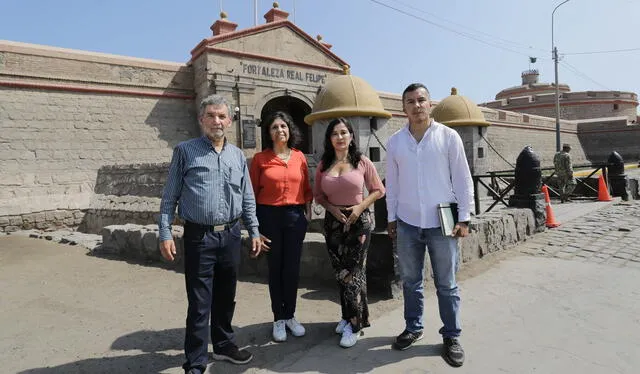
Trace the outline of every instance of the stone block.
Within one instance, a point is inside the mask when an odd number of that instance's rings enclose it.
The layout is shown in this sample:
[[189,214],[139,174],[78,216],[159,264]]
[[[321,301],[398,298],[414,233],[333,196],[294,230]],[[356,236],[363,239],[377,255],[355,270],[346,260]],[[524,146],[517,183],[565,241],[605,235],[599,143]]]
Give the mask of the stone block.
[[159,248],[159,236],[158,232],[150,231],[145,230],[144,234],[142,236],[142,244],[145,257],[148,259],[157,261],[160,260],[161,256]]
[[11,216],[7,219],[9,220],[9,225],[14,226],[20,226],[23,224],[23,220],[21,216]]
[[31,223],[35,223],[35,214],[33,213],[29,214],[22,215],[23,222],[24,224]]
[[54,221],[55,219],[55,215],[54,217],[55,211],[45,211],[44,213],[45,217],[45,221]]
[[460,239],[459,244],[461,256],[462,263],[466,263],[482,258],[483,254],[481,252],[480,247],[478,241],[480,236],[472,232],[469,236]]
[[46,220],[45,214],[44,212],[34,213],[34,221],[37,223],[41,222],[45,222]]
[[138,259],[145,259],[145,254],[144,247],[142,243],[142,233],[139,226],[129,225],[125,225],[126,229],[126,239],[125,249],[128,255]]

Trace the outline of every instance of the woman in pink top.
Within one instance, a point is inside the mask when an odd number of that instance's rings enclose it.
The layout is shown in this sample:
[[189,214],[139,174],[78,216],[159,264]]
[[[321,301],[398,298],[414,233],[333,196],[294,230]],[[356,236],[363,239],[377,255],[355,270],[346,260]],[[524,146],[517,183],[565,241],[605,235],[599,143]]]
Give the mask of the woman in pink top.
[[[366,258],[373,224],[369,206],[384,195],[384,187],[372,162],[357,149],[351,124],[344,118],[339,118],[330,122],[325,134],[324,152],[316,170],[314,194],[316,202],[325,208],[324,234],[330,258],[339,285],[342,311],[342,318],[336,328],[336,333],[343,334],[339,345],[346,348],[355,345],[363,327],[369,327],[366,282]],[[362,190],[365,185],[369,194],[365,199]]]

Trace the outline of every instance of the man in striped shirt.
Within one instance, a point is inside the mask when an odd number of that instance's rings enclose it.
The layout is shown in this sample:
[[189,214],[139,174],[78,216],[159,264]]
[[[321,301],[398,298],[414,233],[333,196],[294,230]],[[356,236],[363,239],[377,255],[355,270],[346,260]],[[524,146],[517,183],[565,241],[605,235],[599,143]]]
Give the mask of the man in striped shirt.
[[254,356],[246,350],[240,350],[233,342],[232,316],[234,312],[237,275],[240,258],[241,241],[240,218],[251,235],[253,257],[268,248],[259,235],[255,201],[245,156],[239,148],[227,142],[224,131],[231,126],[232,116],[228,102],[222,96],[212,95],[201,100],[198,119],[203,136],[177,144],[174,150],[161,202],[159,228],[161,254],[169,261],[175,260],[176,249],[171,230],[176,204],[178,208],[178,215],[185,220],[184,231],[184,266],[188,304],[185,338],[186,363],[182,366],[187,374],[203,374],[208,363],[207,350],[209,335],[213,344],[213,358],[240,364],[248,363]]

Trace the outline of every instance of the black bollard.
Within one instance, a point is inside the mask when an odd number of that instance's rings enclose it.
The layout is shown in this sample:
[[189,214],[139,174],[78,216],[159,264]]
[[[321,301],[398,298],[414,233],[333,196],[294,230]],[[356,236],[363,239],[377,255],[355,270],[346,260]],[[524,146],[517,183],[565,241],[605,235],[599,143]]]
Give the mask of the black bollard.
[[[384,298],[399,298],[402,294],[402,285],[397,266],[397,255],[394,249],[394,243],[388,235],[387,228],[388,223],[386,198],[382,197],[374,202],[374,212],[375,226],[371,235],[366,273],[369,293]],[[385,179],[382,184],[386,184]]]
[[609,156],[607,162],[607,172],[612,196],[619,196],[625,201],[629,200],[629,181],[624,169],[624,161],[620,154],[613,150]]
[[514,194],[509,198],[509,207],[528,208],[534,212],[536,231],[544,231],[546,220],[546,215],[544,194],[540,193],[541,186],[542,182],[539,157],[533,151],[532,146],[526,146],[519,155],[516,162],[514,188]]

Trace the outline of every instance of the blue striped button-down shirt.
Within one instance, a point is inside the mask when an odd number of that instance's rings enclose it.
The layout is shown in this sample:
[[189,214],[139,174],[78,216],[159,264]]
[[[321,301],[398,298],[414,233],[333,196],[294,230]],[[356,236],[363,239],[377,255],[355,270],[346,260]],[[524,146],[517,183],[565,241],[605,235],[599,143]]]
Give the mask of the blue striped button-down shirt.
[[203,136],[180,143],[175,147],[160,207],[159,232],[161,240],[172,239],[171,224],[173,222],[176,205],[178,205],[178,215],[185,220],[204,225],[218,225],[227,223],[241,217],[252,237],[259,237],[255,200],[245,156],[240,149],[226,142],[220,153],[215,151],[210,140]]

